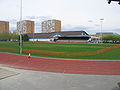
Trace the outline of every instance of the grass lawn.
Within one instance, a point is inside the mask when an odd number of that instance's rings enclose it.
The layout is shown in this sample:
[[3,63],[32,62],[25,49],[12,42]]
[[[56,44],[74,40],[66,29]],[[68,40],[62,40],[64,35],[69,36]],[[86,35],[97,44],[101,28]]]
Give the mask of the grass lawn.
[[[23,45],[23,52],[24,54],[28,54],[28,52],[32,53],[32,55],[39,56],[48,57],[63,58],[80,59],[119,59],[120,61],[120,47],[115,49],[109,50],[109,51],[96,54],[95,53],[100,50],[108,48],[115,46],[117,45],[109,44],[76,44],[60,43],[38,43],[28,42],[24,42]],[[15,53],[19,53],[19,43],[17,42],[0,42],[0,52],[6,52]],[[94,54],[91,54],[92,53]]]
[[89,59],[116,59],[120,60],[120,48],[118,48],[113,50],[100,54],[91,56],[81,57],[78,58]]

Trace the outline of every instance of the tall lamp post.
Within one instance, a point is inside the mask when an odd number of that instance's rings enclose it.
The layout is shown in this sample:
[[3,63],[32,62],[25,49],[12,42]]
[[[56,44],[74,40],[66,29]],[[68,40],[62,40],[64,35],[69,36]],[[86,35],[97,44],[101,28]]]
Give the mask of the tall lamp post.
[[22,19],[22,0],[20,0],[20,33],[19,31],[20,35],[20,40],[19,44],[20,50],[20,54],[22,54],[22,21],[21,23]]
[[101,27],[101,43],[103,43],[103,38],[102,40],[103,36],[102,32],[103,26],[102,26],[104,19],[103,18],[100,19]]

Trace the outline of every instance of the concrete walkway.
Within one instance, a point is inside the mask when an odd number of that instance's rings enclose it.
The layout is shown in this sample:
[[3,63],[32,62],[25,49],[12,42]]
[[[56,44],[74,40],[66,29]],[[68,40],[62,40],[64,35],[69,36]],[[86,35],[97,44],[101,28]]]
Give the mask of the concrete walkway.
[[20,73],[14,76],[3,79],[0,80],[0,90],[120,90],[117,85],[117,82],[120,82],[120,75],[91,75],[77,74],[73,74],[57,73],[45,72],[37,71],[33,71],[20,69],[16,69],[3,66],[0,65],[0,68],[8,70],[13,72]]
[[[14,54],[0,53],[0,76],[5,78],[0,79],[0,90],[120,90],[117,85],[118,82],[120,82],[120,61],[106,61],[84,60],[86,61],[80,60],[69,60],[53,59],[33,57],[29,59],[28,58],[27,56],[16,55]],[[14,69],[16,68],[20,68],[22,69]],[[36,71],[30,71],[32,70],[38,70]],[[15,68],[9,68],[11,67],[15,67]],[[10,67],[6,67],[6,66],[10,66]],[[72,74],[67,74],[70,73]],[[102,75],[97,75],[100,74]]]
[[1,68],[0,69],[0,80],[5,78],[13,76],[18,74],[18,73],[8,70]]

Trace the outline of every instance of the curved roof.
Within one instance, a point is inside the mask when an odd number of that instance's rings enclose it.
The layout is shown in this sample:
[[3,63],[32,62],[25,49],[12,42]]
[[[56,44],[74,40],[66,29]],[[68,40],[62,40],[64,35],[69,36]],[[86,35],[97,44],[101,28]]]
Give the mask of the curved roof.
[[82,36],[80,35],[85,36],[90,36],[84,31],[62,31],[64,32],[59,32],[45,33],[33,33],[27,34],[29,38],[30,37],[51,37],[57,34],[62,36],[67,37],[74,36],[74,37],[78,36]]

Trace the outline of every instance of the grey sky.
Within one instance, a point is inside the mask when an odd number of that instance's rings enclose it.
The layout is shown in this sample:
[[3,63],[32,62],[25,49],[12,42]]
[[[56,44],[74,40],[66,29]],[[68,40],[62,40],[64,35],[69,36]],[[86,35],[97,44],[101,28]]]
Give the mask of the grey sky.
[[[42,20],[51,19],[57,19],[62,21],[62,26],[63,30],[74,30],[72,31],[84,29],[89,33],[93,33],[101,31],[100,30],[100,18],[104,18],[103,27],[103,31],[106,32],[115,32],[120,34],[120,22],[119,18],[120,14],[120,5],[117,4],[119,3],[113,2],[109,5],[107,2],[107,0],[71,0],[23,0],[23,19],[28,19],[36,21],[37,24],[36,25],[37,30],[35,31],[39,32],[40,30],[39,24],[37,23],[41,23]],[[19,21],[20,11],[20,0],[0,0],[0,12],[1,12],[0,16],[0,20],[9,20],[11,23],[10,27],[12,29],[16,27],[15,22],[18,21]],[[89,22],[90,21],[92,22]]]

